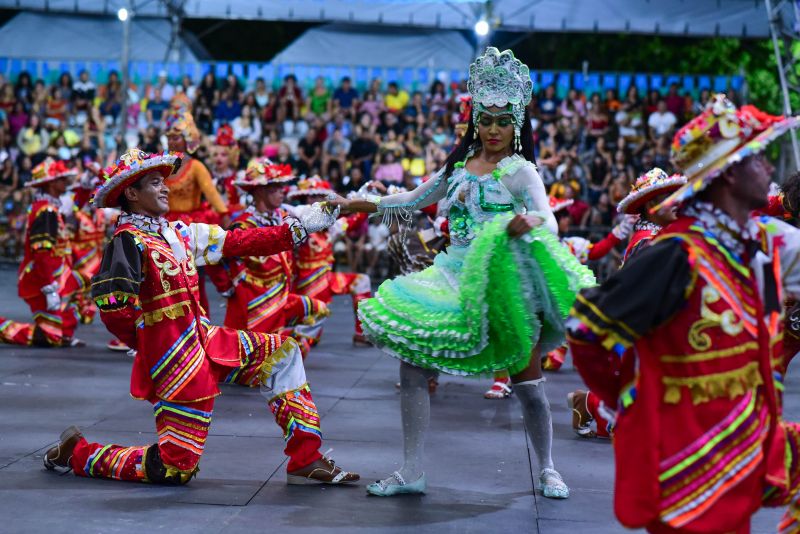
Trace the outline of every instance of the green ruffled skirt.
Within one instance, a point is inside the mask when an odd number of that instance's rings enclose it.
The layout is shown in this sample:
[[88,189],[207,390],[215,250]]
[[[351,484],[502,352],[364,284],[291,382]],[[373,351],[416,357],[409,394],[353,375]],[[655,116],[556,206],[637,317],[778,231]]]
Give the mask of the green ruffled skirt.
[[581,263],[546,228],[535,228],[526,238],[510,239],[505,230],[511,216],[497,217],[481,226],[477,236],[467,247],[452,246],[436,257],[433,265],[422,271],[383,282],[373,298],[361,301],[358,311],[365,334],[377,346],[389,354],[414,365],[457,375],[485,374],[506,369],[514,374],[528,367],[533,346],[539,342],[543,353],[560,345],[564,338],[564,321],[578,292],[583,288],[595,285],[593,273]]

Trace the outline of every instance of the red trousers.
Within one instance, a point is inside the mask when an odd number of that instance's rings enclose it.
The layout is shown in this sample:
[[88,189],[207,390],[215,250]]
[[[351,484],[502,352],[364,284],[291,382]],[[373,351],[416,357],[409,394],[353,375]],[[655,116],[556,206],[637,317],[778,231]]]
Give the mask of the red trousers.
[[44,347],[57,347],[72,339],[78,323],[76,303],[72,302],[62,306],[61,310],[53,311],[48,311],[44,294],[31,298],[25,299],[32,311],[34,323],[23,323],[0,317],[0,342],[18,345],[34,345]]
[[[180,405],[161,400],[153,405],[158,439],[157,444],[145,446],[104,445],[81,439],[74,451],[70,463],[75,475],[82,476],[170,484],[186,484],[197,471],[211,423],[214,402],[213,398]],[[284,452],[290,458],[286,470],[291,472],[309,465],[320,458],[321,435],[319,418],[309,387],[306,385],[296,390],[287,392],[269,400],[268,405],[284,434],[286,444]],[[253,387],[260,385],[264,357],[262,352],[254,352],[252,361],[232,370],[222,382]]]

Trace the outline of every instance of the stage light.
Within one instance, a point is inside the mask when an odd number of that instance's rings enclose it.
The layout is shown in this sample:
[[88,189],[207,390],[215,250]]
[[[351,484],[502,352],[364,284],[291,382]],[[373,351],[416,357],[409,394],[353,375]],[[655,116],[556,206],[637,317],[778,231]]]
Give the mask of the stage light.
[[477,21],[474,27],[474,30],[477,35],[481,37],[488,35],[489,31],[489,25],[487,21],[482,19]]
[[118,10],[117,14],[118,18],[121,22],[125,22],[128,18],[129,14],[127,9],[123,7]]

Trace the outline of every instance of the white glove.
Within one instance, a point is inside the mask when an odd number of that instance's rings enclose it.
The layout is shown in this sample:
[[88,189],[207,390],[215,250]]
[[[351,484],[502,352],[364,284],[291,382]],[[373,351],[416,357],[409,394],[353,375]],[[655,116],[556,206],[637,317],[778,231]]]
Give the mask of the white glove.
[[46,299],[46,307],[47,311],[59,311],[61,308],[61,298],[58,292],[58,282],[54,282],[44,287],[40,290],[44,295]]
[[300,222],[308,233],[314,233],[328,228],[334,224],[339,214],[339,206],[332,210],[329,206],[318,203],[314,203],[301,217]]
[[635,224],[639,218],[639,214],[628,214],[624,216],[623,220],[612,229],[612,233],[617,239],[624,240],[629,237],[632,231]]
[[447,218],[442,216],[438,216],[433,222],[433,228],[437,237],[442,237],[444,234],[443,228],[446,222],[447,222]]

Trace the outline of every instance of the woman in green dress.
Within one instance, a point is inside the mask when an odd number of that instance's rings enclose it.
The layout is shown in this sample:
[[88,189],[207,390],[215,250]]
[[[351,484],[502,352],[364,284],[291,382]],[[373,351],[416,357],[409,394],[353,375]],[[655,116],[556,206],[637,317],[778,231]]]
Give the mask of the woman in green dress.
[[570,493],[551,459],[552,423],[540,365],[540,355],[563,342],[563,322],[579,289],[595,284],[593,275],[558,242],[556,224],[545,189],[534,163],[532,130],[526,107],[531,97],[532,86],[528,68],[507,51],[491,47],[471,65],[468,87],[473,102],[472,119],[465,135],[439,172],[413,191],[378,198],[330,200],[346,212],[378,212],[386,219],[409,220],[415,210],[437,202],[448,215],[451,244],[427,269],[384,282],[373,298],[362,301],[358,311],[367,337],[382,350],[401,360],[401,408],[404,437],[404,465],[400,470],[366,488],[370,494],[383,496],[426,492],[426,478],[422,468],[422,446],[429,419],[428,377],[434,370],[457,375],[479,375],[509,369],[539,465],[542,491],[545,497],[566,498]]

